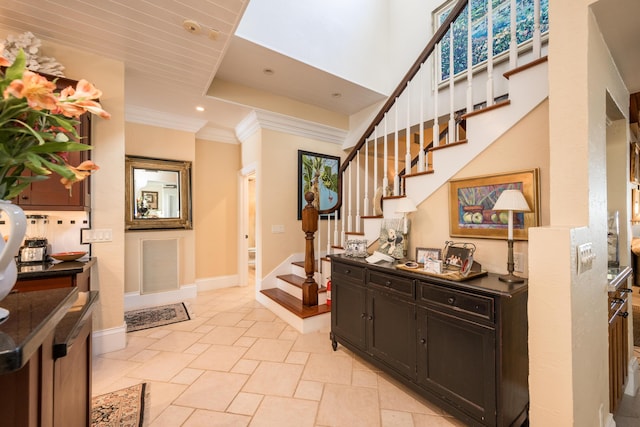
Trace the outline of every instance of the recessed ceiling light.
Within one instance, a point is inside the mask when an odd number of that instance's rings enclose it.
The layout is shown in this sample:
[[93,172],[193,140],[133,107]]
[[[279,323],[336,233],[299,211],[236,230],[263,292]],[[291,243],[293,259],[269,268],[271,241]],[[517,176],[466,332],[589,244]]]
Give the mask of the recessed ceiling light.
[[331,97],[337,99],[342,97],[342,94],[338,92],[335,92],[331,94]]
[[200,112],[206,111],[205,110],[205,108],[201,106],[196,106],[196,110]]
[[270,76],[276,73],[275,72],[273,69],[268,68],[264,68],[263,71],[264,74]]
[[199,23],[193,20],[188,19],[183,21],[183,28],[187,31],[194,34],[198,34],[201,30],[201,27]]

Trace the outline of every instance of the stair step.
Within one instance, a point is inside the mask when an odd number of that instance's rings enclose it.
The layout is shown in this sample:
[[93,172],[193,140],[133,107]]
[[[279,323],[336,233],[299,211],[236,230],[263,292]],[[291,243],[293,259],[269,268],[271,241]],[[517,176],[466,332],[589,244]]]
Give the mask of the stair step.
[[548,56],[544,56],[544,57],[539,58],[530,62],[526,64],[515,68],[504,73],[503,72],[503,76],[507,79],[508,79],[513,75],[525,70],[533,67],[541,63],[547,62],[548,60]]
[[451,147],[468,143],[468,140],[464,139],[466,140],[457,141],[450,143],[441,145],[434,147],[429,148],[428,152],[429,151],[434,151]]
[[510,105],[510,100],[508,99],[498,102],[497,102],[490,106],[478,109],[468,113],[465,114],[461,117],[464,119],[486,112]]
[[[283,275],[278,275],[277,278],[282,280],[298,288],[302,289],[302,287],[306,278],[301,277],[294,274],[287,274]],[[326,287],[318,284],[318,293],[326,292]]]
[[263,294],[279,304],[293,314],[303,319],[331,312],[331,308],[325,304],[309,307],[305,307],[300,299],[294,297],[282,290],[277,288],[272,288],[270,289],[266,289],[259,291]]
[[[303,261],[294,261],[296,262],[292,262],[292,264],[301,268],[304,270],[305,266],[305,262]],[[314,262],[314,272],[318,272],[317,266],[317,262]]]

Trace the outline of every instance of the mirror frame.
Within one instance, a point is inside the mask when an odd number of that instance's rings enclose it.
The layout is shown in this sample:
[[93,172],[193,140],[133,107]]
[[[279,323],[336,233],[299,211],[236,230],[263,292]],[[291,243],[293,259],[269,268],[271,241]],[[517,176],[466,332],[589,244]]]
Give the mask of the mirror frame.
[[[192,230],[191,185],[191,173],[192,161],[186,161],[162,159],[125,155],[125,231],[136,230],[181,229]],[[138,219],[134,218],[135,207],[134,174],[134,169],[147,169],[169,171],[175,171],[179,173],[179,186],[180,214],[179,218],[150,218]]]

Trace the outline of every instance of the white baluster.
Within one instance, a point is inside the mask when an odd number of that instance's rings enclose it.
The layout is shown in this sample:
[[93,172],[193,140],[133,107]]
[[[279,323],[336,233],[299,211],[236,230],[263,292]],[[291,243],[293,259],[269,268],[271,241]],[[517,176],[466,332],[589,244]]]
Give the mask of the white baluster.
[[468,27],[467,36],[467,68],[466,72],[467,76],[467,96],[466,111],[469,113],[473,111],[473,54],[472,31],[472,20],[471,7],[469,3],[467,6],[467,29]]
[[[375,199],[375,193],[377,192],[378,184],[378,148],[377,129],[377,125],[374,129],[374,153],[373,157],[374,171],[373,181],[374,185],[374,201]],[[373,211],[375,215],[376,210],[374,206]]]
[[387,195],[386,194],[386,190],[389,184],[388,175],[388,141],[387,134],[388,136],[387,117],[387,113],[385,113],[384,118],[384,122],[383,155],[383,181],[382,179],[383,185],[383,196]]
[[534,23],[533,42],[532,40],[533,46],[533,56],[535,60],[541,57],[541,38],[540,19],[541,9],[540,4],[540,0],[534,0]]
[[412,160],[411,153],[411,145],[410,138],[411,134],[410,129],[410,86],[407,82],[406,94],[407,92],[407,102],[406,125],[406,143],[405,166],[405,176],[411,173],[411,164]]
[[369,216],[369,188],[370,182],[369,178],[368,161],[369,143],[369,139],[366,139],[365,146],[365,162],[364,179],[365,183],[364,188],[364,216]]
[[[317,258],[313,261],[317,263],[317,271],[321,273],[321,267],[320,263],[321,255],[321,234],[322,233],[318,232],[317,246],[316,251],[316,256]],[[318,215],[318,224],[321,224],[321,221],[322,215]]]
[[[339,246],[339,242],[340,242],[339,238],[338,217],[338,213],[339,211],[344,209],[344,200],[340,209],[335,211],[334,214],[334,230],[333,245],[335,246]],[[344,189],[344,184],[343,187]]]
[[356,214],[355,231],[360,233],[360,224],[361,220],[360,209],[360,160],[361,154],[358,150],[356,157],[357,161],[356,162],[357,166],[356,173]]
[[346,232],[346,224],[347,202],[346,198],[347,190],[347,184],[346,180],[343,174],[343,181],[342,179],[343,187],[343,197],[342,210],[341,229],[340,242],[340,246],[344,248],[345,244]]
[[420,84],[419,91],[420,89],[419,104],[419,127],[420,149],[418,159],[418,172],[425,172],[425,164],[424,141],[424,62],[420,66]]
[[347,227],[347,231],[353,231],[352,204],[352,188],[353,190],[352,181],[352,167],[353,161],[350,161],[348,169],[348,188],[349,186],[348,195],[348,208]]
[[494,105],[493,86],[493,2],[488,0],[487,19],[487,84],[486,88],[487,92],[486,97],[487,97],[486,104],[488,106]]
[[516,0],[510,0],[510,38],[509,57],[510,69],[513,69],[517,67],[518,45],[517,41],[516,24]]
[[[328,255],[332,253],[331,248],[331,214],[330,212],[327,216],[327,241],[326,254]],[[333,212],[337,212],[337,209],[336,211]]]
[[[440,65],[438,59],[439,55],[437,53],[433,55],[434,70],[433,77],[433,85],[434,89],[433,91],[434,113],[434,120],[432,132],[433,136],[433,147],[439,146],[439,127],[438,98],[439,92],[438,88],[439,78],[441,74]],[[441,46],[439,42],[436,45],[436,52],[440,51]]]
[[398,150],[399,146],[398,133],[398,113],[399,107],[398,96],[395,99],[394,111],[395,109],[394,138],[394,155],[393,188],[393,195],[399,195],[399,181],[398,176],[399,172],[398,167]]
[[454,25],[452,22],[449,29],[449,106],[450,108],[448,126],[448,144],[457,141],[456,132],[455,112],[454,97],[454,74],[455,70],[454,63],[454,31],[453,29]]

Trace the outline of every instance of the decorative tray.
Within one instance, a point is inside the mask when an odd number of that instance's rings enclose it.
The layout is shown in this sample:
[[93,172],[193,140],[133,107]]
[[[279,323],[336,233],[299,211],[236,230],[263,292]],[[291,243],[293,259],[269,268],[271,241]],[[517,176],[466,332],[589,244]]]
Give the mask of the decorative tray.
[[398,269],[408,271],[419,274],[422,274],[427,276],[436,277],[448,280],[460,282],[484,276],[489,273],[486,271],[471,271],[467,276],[463,276],[460,271],[456,270],[452,270],[446,271],[441,274],[433,273],[423,270],[423,264],[419,263],[418,268],[414,268],[408,267],[403,264],[398,263],[394,266]]

